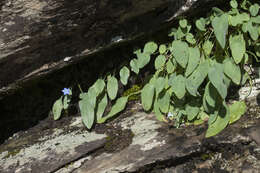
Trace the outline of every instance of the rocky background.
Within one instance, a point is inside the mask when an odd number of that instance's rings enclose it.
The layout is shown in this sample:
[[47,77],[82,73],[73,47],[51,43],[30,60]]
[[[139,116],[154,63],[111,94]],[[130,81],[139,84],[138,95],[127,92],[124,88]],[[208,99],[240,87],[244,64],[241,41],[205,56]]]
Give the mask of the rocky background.
[[166,123],[161,123],[154,119],[154,115],[143,112],[138,102],[129,103],[127,110],[116,120],[104,125],[96,126],[92,132],[86,131],[76,110],[69,117],[65,117],[58,121],[53,121],[49,114],[52,104],[61,94],[61,88],[70,87],[76,88],[79,82],[84,90],[99,77],[118,68],[132,58],[134,48],[142,47],[145,42],[152,40],[159,42],[167,41],[167,33],[170,28],[175,25],[178,16],[185,15],[190,18],[203,16],[214,6],[225,6],[226,1],[220,0],[125,0],[118,1],[110,0],[77,0],[73,1],[59,0],[1,0],[0,5],[0,138],[0,172],[53,172],[57,173],[76,172],[80,173],[123,172],[164,172],[256,172],[260,171],[259,152],[260,139],[258,98],[259,93],[256,87],[251,98],[248,102],[250,108],[245,116],[241,120],[214,138],[204,139],[205,125],[185,127],[174,129]]
[[223,5],[223,1],[219,0],[215,1],[211,0],[140,0],[124,0],[120,1],[106,0],[79,0],[75,1],[59,0],[49,0],[45,1],[37,0],[2,0],[0,6],[0,103],[1,107],[0,126],[0,142],[13,133],[21,129],[25,129],[47,116],[54,101],[60,96],[62,88],[67,87],[77,88],[77,82],[85,89],[95,81],[98,77],[114,70],[120,66],[120,64],[127,63],[132,57],[134,48],[142,45],[149,40],[155,40],[162,41],[167,39],[167,33],[174,23],[176,17],[182,14],[187,16],[204,15],[213,5]]

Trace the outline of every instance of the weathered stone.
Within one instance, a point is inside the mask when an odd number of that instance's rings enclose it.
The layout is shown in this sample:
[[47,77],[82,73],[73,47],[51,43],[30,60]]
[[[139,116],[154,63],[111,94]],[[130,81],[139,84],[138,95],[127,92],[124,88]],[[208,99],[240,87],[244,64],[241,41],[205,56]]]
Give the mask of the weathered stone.
[[[231,125],[217,136],[206,139],[204,137],[206,126],[189,126],[178,129],[172,128],[170,124],[158,121],[153,114],[148,114],[143,112],[139,104],[135,104],[118,118],[104,126],[97,127],[91,132],[85,131],[79,117],[67,117],[55,122],[48,120],[24,133],[19,133],[0,146],[0,172],[47,172],[66,173],[70,172],[81,173],[108,173],[131,172],[161,172],[165,173],[172,172],[244,172],[260,169],[260,147],[257,140],[254,135],[260,133],[259,129],[260,121],[254,114],[260,113],[260,108],[255,112],[248,111],[238,122]],[[131,143],[119,150],[110,151],[106,146],[119,146],[128,139],[120,131],[130,130],[135,135],[129,136]],[[108,132],[112,128],[116,129],[115,136],[123,136],[115,143],[110,143]]]
[[98,77],[103,76],[108,72],[114,70],[120,66],[119,63],[128,63],[132,56],[134,46],[141,46],[152,37],[153,39],[162,40],[162,35],[168,39],[167,33],[172,24],[176,22],[173,18],[181,14],[192,15],[209,11],[212,6],[216,4],[220,4],[224,0],[152,0],[123,0],[119,1],[109,0],[86,0],[69,1],[63,0],[55,1],[49,0],[45,1],[35,0],[3,0],[0,5],[0,100],[1,110],[0,123],[0,143],[14,133],[22,129],[26,129],[36,124],[47,116],[55,100],[60,96],[62,88],[67,87],[73,87],[75,96],[78,94],[77,87],[78,82],[85,91]]
[[[37,126],[33,129],[29,130],[29,134],[17,135],[12,138],[5,144],[0,147],[0,172],[4,173],[17,172],[21,173],[34,172],[52,172],[58,170],[62,167],[66,165],[87,155],[88,153],[103,147],[106,141],[106,135],[102,134],[90,133],[83,128],[80,117],[72,118],[70,124],[66,124],[67,127],[65,128],[61,126],[53,129],[48,129],[48,124],[45,125],[47,129],[43,130],[41,126]],[[90,159],[91,158],[85,158],[85,160]]]
[[90,54],[97,51],[101,48],[108,47],[119,42],[132,40],[141,35],[154,32],[166,26],[178,15],[193,8],[201,11],[201,7],[206,10],[205,6],[222,2],[222,0],[215,1],[211,0],[155,0],[151,1],[147,0],[124,0],[120,1],[106,0],[93,0],[83,1],[85,0],[69,1],[64,0],[56,1],[48,0],[44,1],[36,0],[6,0],[1,2],[0,21],[0,90],[6,92],[6,87],[10,84],[18,80],[24,80],[40,74],[42,72],[51,72],[85,57]]

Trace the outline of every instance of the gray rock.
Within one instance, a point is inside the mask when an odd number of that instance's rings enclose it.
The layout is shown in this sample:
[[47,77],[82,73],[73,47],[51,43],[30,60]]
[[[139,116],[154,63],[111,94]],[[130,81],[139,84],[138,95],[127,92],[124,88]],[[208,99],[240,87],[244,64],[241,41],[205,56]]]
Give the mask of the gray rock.
[[[139,104],[134,104],[118,118],[105,125],[95,127],[92,132],[87,132],[84,128],[79,117],[69,117],[56,121],[53,126],[48,119],[44,121],[39,125],[34,127],[26,132],[16,134],[4,144],[0,146],[0,172],[46,172],[67,173],[71,172],[78,173],[108,173],[131,172],[196,172],[238,172],[255,171],[260,169],[260,147],[258,143],[258,132],[260,124],[260,120],[249,111],[238,122],[233,124],[216,136],[204,139],[206,125],[182,127],[178,129],[172,128],[170,124],[157,121],[154,114],[148,114],[143,112]],[[125,135],[125,131],[130,131],[133,135]],[[257,111],[259,114],[260,110],[258,107]]]

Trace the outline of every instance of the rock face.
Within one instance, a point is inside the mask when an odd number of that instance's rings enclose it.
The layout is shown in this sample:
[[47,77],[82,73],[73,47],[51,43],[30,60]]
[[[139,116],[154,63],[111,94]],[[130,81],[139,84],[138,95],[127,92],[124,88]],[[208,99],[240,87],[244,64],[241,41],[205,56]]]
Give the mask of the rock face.
[[146,42],[150,35],[158,35],[157,31],[168,30],[169,26],[174,22],[174,17],[182,14],[191,15],[208,11],[214,5],[222,3],[223,0],[124,0],[117,1],[111,0],[78,0],[74,1],[60,0],[48,0],[44,1],[38,0],[2,0],[0,3],[0,100],[1,110],[0,123],[0,143],[13,133],[22,129],[26,129],[47,116],[54,101],[60,96],[62,88],[67,87],[77,88],[77,82],[85,89],[101,75],[114,70],[122,62],[127,61],[132,57],[133,47],[138,44],[143,46],[143,42],[140,43],[140,39]]
[[206,125],[196,126],[182,127],[178,129],[172,128],[170,124],[166,123],[158,122],[153,114],[147,114],[143,112],[139,104],[135,103],[125,112],[118,118],[108,124],[95,127],[92,132],[88,132],[83,126],[80,117],[66,117],[58,121],[54,121],[47,119],[27,131],[18,133],[0,146],[0,172],[5,173],[14,172],[25,173],[32,172],[45,173],[49,172],[62,173],[110,173],[131,172],[136,173],[140,172],[144,173],[159,172],[165,173],[186,172],[258,172],[260,169],[260,120],[258,116],[260,109],[251,107],[239,122],[231,125],[217,136],[207,139],[204,138],[204,133],[206,129]]
[[189,10],[192,6],[196,9],[203,8],[213,2],[220,4],[221,0],[216,1],[206,0],[155,0],[151,1],[147,0],[123,0],[119,1],[107,0],[79,0],[75,1],[59,0],[56,1],[50,0],[43,1],[39,0],[3,0],[0,5],[0,90],[19,79],[23,80],[36,74],[43,71],[51,71],[66,61],[73,62],[77,60],[76,55],[84,56],[88,55],[99,48],[106,47],[112,43],[132,39],[145,33],[154,32],[166,25],[176,16],[185,11]]

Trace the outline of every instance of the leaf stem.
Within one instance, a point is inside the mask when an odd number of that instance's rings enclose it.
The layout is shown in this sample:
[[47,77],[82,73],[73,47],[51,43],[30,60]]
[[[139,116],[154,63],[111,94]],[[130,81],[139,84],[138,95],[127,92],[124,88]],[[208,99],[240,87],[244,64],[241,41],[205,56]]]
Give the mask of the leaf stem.
[[83,91],[80,85],[81,84],[77,84],[78,87],[81,93],[83,93]]
[[260,62],[256,55],[252,52],[250,51],[245,51],[248,53],[253,56],[256,60],[258,62]]

